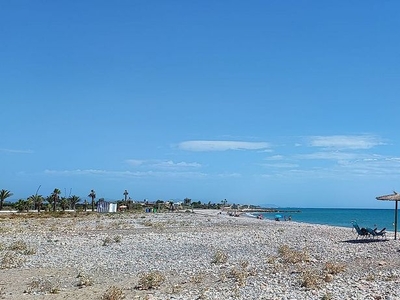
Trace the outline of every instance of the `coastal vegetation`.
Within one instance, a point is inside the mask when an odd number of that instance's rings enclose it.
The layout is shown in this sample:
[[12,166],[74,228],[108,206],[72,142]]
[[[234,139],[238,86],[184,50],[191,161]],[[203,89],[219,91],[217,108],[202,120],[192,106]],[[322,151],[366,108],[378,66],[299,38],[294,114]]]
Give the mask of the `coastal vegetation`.
[[102,296],[101,299],[104,300],[119,300],[124,298],[123,292],[122,289],[116,286],[110,286]]
[[0,210],[4,208],[3,207],[4,200],[12,196],[13,195],[10,191],[3,189],[1,190],[0,191]]
[[157,288],[165,281],[165,275],[164,275],[159,271],[150,271],[152,272],[147,272],[140,275],[139,279],[138,284],[135,289],[147,290]]
[[[100,198],[96,201],[97,195],[93,188],[87,196],[90,200],[90,204],[86,199],[83,199],[76,195],[63,195],[60,189],[56,188],[47,196],[41,195],[37,193],[29,196],[25,199],[21,198],[13,202],[4,202],[14,194],[4,189],[0,191],[0,210],[15,210],[19,212],[28,212],[36,210],[38,212],[53,212],[70,210],[79,211],[87,211],[88,205],[93,213],[96,210],[98,203],[106,199]],[[279,210],[268,208],[264,208],[254,205],[240,205],[233,203],[229,204],[226,198],[217,203],[197,201],[194,201],[190,198],[186,197],[182,201],[170,200],[163,200],[159,199],[155,201],[151,202],[146,199],[141,201],[135,201],[128,197],[129,193],[127,190],[123,190],[123,199],[112,201],[125,210],[132,211],[142,210],[145,207],[153,208],[158,211],[165,210],[173,211],[177,209],[185,210],[202,209],[220,209],[228,207],[234,210],[241,210],[249,212],[274,212]]]

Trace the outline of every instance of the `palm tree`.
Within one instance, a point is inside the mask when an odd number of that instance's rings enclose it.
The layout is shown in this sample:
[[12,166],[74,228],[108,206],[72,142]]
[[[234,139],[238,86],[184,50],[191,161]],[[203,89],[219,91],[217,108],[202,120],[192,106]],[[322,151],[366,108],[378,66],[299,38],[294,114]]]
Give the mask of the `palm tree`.
[[53,209],[54,213],[56,210],[56,206],[58,199],[59,201],[59,196],[61,193],[61,191],[57,188],[56,187],[51,195],[53,202]]
[[19,199],[15,204],[15,208],[20,212],[21,212],[25,210],[29,211],[28,201],[23,199]]
[[91,204],[92,206],[92,211],[94,211],[94,203],[95,205],[94,199],[96,198],[96,194],[94,190],[91,190],[90,194],[87,196],[90,197],[92,200]]
[[26,210],[28,213],[30,209],[31,211],[34,201],[33,203],[33,199],[30,197],[27,198],[25,204],[26,202]]
[[70,205],[69,198],[63,197],[61,197],[60,200],[60,204],[62,211],[65,211]]
[[51,209],[53,205],[53,199],[52,195],[47,196],[44,200],[48,203],[46,206],[45,210],[47,211],[51,211]]
[[76,208],[76,204],[81,201],[80,197],[79,197],[75,195],[74,195],[70,197],[69,196],[69,200],[71,208],[71,209],[75,210]]
[[28,199],[28,203],[31,202],[34,204],[35,208],[37,208],[37,209],[39,213],[44,199],[42,196],[43,195],[38,195],[36,194],[31,196]]
[[12,196],[14,194],[9,191],[4,189],[0,190],[0,210],[2,210],[4,201],[5,199]]

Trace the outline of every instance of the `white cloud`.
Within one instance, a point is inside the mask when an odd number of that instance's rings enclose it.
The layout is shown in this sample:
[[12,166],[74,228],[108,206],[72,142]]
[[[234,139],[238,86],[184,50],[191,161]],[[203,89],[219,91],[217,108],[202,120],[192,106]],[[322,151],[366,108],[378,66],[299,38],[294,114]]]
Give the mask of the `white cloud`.
[[375,146],[384,144],[376,137],[368,135],[350,136],[340,135],[336,135],[332,136],[314,136],[310,137],[310,145],[314,147],[330,148],[347,149],[369,149]]
[[48,169],[43,172],[48,175],[63,176],[89,176],[93,175],[105,177],[110,178],[119,178],[123,177],[128,178],[130,177],[143,178],[155,177],[160,178],[164,177],[169,178],[203,178],[209,175],[199,172],[193,172],[155,171],[137,171],[133,172],[129,171],[118,171],[96,170],[93,169],[83,170],[78,169],[74,170],[48,170]]
[[297,155],[296,158],[302,159],[319,160],[353,160],[361,157],[359,156],[361,155],[354,153],[346,153],[340,152],[334,151],[336,152],[316,152],[314,153]]
[[103,170],[90,169],[84,170],[79,169],[71,170],[51,170],[47,169],[43,172],[46,174],[63,175],[86,175],[90,174],[97,175],[106,174],[110,172]]
[[264,149],[270,147],[269,143],[263,142],[255,142],[233,141],[208,141],[202,140],[204,141],[186,141],[179,144],[179,148],[183,150],[192,151],[216,151],[237,150],[255,150]]
[[156,163],[152,165],[153,167],[168,168],[196,168],[201,167],[201,164],[200,164],[196,162],[189,163],[187,162],[178,162],[176,163],[170,160],[168,161],[162,161],[158,163]]
[[130,159],[126,161],[129,165],[134,166],[139,166],[149,168],[160,168],[164,169],[169,168],[169,169],[190,168],[198,168],[202,165],[196,162],[185,162],[183,161],[179,162],[175,162],[171,160],[140,160]]

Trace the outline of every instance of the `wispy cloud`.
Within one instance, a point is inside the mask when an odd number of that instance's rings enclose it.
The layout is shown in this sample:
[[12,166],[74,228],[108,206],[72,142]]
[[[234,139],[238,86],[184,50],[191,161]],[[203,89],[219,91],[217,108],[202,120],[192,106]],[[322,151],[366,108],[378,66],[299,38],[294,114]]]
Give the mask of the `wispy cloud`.
[[217,174],[217,177],[222,178],[238,178],[242,176],[241,174],[237,173],[220,173],[222,174]]
[[153,165],[154,167],[163,168],[198,168],[202,165],[196,162],[189,162],[191,163],[185,162],[178,162],[176,163],[171,160],[167,160],[169,161],[162,161]]
[[208,176],[207,174],[199,172],[184,172],[162,171],[134,171],[136,172],[128,171],[117,171],[99,170],[91,169],[83,170],[79,169],[71,170],[50,170],[48,169],[43,172],[47,175],[62,176],[99,176],[107,178],[156,178],[156,177],[160,178],[164,177],[169,178],[203,178]]
[[378,137],[369,135],[352,135],[348,136],[344,135],[335,135],[331,136],[313,136],[309,138],[309,142],[310,146],[315,147],[329,148],[344,149],[369,149],[378,145],[384,144]]
[[314,178],[332,178],[343,179],[351,177],[380,177],[395,178],[400,176],[400,157],[390,157],[374,154],[363,154],[332,152],[319,152],[307,155],[298,155],[295,157],[309,160],[313,159],[318,160],[326,160],[326,163],[320,164],[302,162],[298,165],[290,163],[277,163],[263,164],[264,167],[268,167],[268,171],[263,174],[262,177],[275,178],[290,178],[294,177],[299,178],[303,177]]
[[24,150],[12,149],[8,149],[0,148],[0,152],[14,153],[19,154],[30,154],[34,152],[31,150]]
[[331,152],[332,151],[328,151],[326,152],[318,152],[306,154],[303,154],[295,155],[295,158],[301,159],[316,160],[351,160],[358,159],[362,157],[365,157],[365,155],[361,155],[356,153],[347,153],[335,151]]
[[200,168],[202,164],[195,162],[185,162],[183,161],[179,162],[175,162],[171,160],[140,160],[130,159],[126,161],[129,165],[137,167],[138,166],[150,168],[163,169],[175,169],[194,168]]
[[63,175],[91,175],[89,174],[96,175],[100,175],[109,173],[111,172],[104,170],[90,169],[80,170],[82,169],[68,170],[53,170],[47,169],[43,172],[46,174]]
[[256,150],[269,148],[271,146],[265,142],[256,142],[234,141],[214,141],[200,140],[198,141],[187,141],[180,143],[178,147],[183,150],[192,151],[216,151],[237,150]]

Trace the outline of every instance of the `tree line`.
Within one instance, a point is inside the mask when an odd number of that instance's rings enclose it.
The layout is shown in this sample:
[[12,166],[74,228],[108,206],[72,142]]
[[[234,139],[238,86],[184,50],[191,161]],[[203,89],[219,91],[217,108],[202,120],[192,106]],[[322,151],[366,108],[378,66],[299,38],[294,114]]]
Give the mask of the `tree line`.
[[[59,188],[55,188],[51,194],[47,196],[44,196],[36,193],[30,196],[25,199],[20,199],[14,203],[10,204],[13,208],[19,211],[23,211],[36,210],[39,212],[42,210],[49,211],[55,211],[60,210],[64,211],[68,209],[75,210],[78,204],[82,200],[79,196],[75,195],[71,195],[67,197],[60,196],[61,192]],[[2,210],[6,199],[14,195],[10,190],[1,189],[0,192],[0,210]],[[95,202],[96,194],[94,190],[92,190],[88,196],[92,201],[91,206],[93,212],[95,208]],[[88,205],[86,199],[83,204],[85,211]]]
[[[56,187],[50,195],[44,196],[37,193],[30,196],[25,199],[20,199],[14,203],[8,203],[8,205],[21,212],[25,211],[36,210],[39,212],[44,210],[46,211],[69,210],[76,210],[78,206],[86,211],[89,206],[92,211],[94,211],[96,207],[96,192],[92,189],[87,197],[91,198],[91,203],[87,203],[86,198],[83,203],[81,203],[82,199],[78,196],[74,195],[67,196],[60,196],[62,191]],[[189,198],[185,198],[182,203],[184,208],[199,209],[219,209],[222,207],[227,205],[227,200],[225,199],[220,202],[222,203],[211,203],[211,200],[204,204],[200,201],[193,201]],[[142,208],[141,204],[135,202],[128,197],[128,192],[126,189],[123,194],[124,198],[117,202],[118,206],[125,206],[127,210]],[[160,200],[150,203],[146,199],[142,202],[147,206],[167,206],[172,210],[174,206],[174,201],[170,200],[166,201]],[[12,192],[3,188],[0,192],[0,210],[2,210],[6,199],[14,195]],[[104,198],[100,198],[99,201],[104,200]]]

